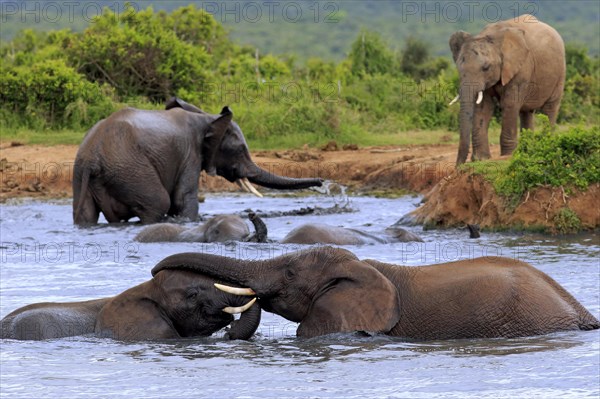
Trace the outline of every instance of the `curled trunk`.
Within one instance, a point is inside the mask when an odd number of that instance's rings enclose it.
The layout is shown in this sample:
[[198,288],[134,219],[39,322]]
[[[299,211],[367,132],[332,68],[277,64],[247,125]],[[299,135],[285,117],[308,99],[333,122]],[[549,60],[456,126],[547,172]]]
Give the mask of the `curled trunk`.
[[267,238],[268,234],[267,226],[265,224],[259,216],[252,212],[248,215],[250,220],[253,224],[255,229],[255,234],[250,237],[247,241],[263,243],[267,242]]
[[246,340],[250,339],[257,329],[260,323],[261,317],[261,309],[259,304],[256,301],[248,310],[242,313],[239,319],[232,322],[230,330],[226,335],[227,338],[231,340]]

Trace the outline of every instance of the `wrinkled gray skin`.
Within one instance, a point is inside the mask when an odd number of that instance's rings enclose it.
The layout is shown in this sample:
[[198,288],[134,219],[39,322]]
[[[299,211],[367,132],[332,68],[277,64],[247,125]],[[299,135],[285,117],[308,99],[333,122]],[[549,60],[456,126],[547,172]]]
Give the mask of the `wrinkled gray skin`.
[[282,241],[282,243],[307,244],[324,244],[347,245],[357,245],[415,241],[422,242],[423,240],[416,235],[403,229],[395,227],[386,229],[384,233],[380,235],[376,235],[359,230],[317,223],[310,223],[298,227],[289,232]]
[[207,336],[232,323],[228,336],[231,339],[250,339],[260,322],[260,307],[256,303],[235,322],[230,314],[223,312],[223,308],[230,306],[237,307],[248,303],[249,299],[225,293],[216,289],[213,284],[218,281],[193,272],[173,270],[159,273],[150,280],[127,290],[114,297],[81,302],[65,303],[38,303],[19,308],[0,321],[0,338],[8,338],[22,340],[38,340],[90,334],[122,340],[151,340],[188,337]]
[[232,121],[233,114],[226,106],[219,115],[209,114],[179,99],[170,99],[165,111],[152,111],[127,108],[119,111],[99,122],[88,131],[79,149],[75,160],[73,182],[73,218],[76,225],[89,225],[97,223],[101,211],[109,223],[127,221],[137,215],[143,224],[160,222],[165,216],[180,216],[195,221],[198,217],[198,203],[197,196],[200,174],[203,169],[210,175],[218,174],[233,182],[242,178],[266,187],[278,189],[298,189],[321,185],[321,179],[295,179],[277,176],[262,169],[252,162],[245,139],[238,125]]
[[244,220],[239,215],[217,215],[200,225],[196,227],[189,229],[179,225],[171,223],[165,223],[157,224],[146,227],[135,236],[134,240],[147,243],[152,242],[222,242],[233,241],[256,242],[266,242],[266,238],[267,234],[266,227],[260,218],[252,212],[249,217],[255,228],[256,232],[252,234]]
[[600,328],[600,322],[563,288],[547,275],[528,264],[514,259],[498,257],[487,257],[420,267],[408,267],[382,263],[374,260],[360,260],[351,252],[339,248],[321,247],[293,253],[262,261],[247,261],[207,254],[184,253],[171,256],[158,263],[152,272],[157,273],[166,270],[190,270],[240,286],[252,288],[262,308],[299,324],[297,335],[301,337],[313,337],[331,333],[360,331],[380,333],[418,340],[531,336],[565,330],[587,330]]
[[246,223],[240,216],[234,215],[217,215],[199,226],[189,229],[176,224],[164,223],[148,226],[138,233],[134,239],[135,241],[144,242],[215,242],[238,241],[244,241],[251,236],[250,231]]
[[[497,101],[502,111],[502,126],[500,139],[501,155],[511,155],[517,145],[517,124],[520,117],[521,129],[533,129],[533,112],[539,110],[547,115],[552,125],[556,121],[563,93],[566,73],[564,44],[562,38],[552,27],[539,21],[534,16],[526,15],[487,25],[476,37],[462,31],[454,32],[449,41],[450,48],[460,76],[460,114],[459,118],[460,132],[460,141],[457,159],[457,164],[465,163],[469,150],[469,140],[472,135],[472,160],[490,159],[488,136],[488,127]],[[483,91],[483,100],[478,106],[476,102],[479,91]]]

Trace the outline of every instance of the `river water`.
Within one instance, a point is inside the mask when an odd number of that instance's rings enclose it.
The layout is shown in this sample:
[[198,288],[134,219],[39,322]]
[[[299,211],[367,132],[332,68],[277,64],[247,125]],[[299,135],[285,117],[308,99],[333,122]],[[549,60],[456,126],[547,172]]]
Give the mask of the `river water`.
[[[252,341],[224,341],[219,333],[207,338],[177,341],[128,343],[90,337],[73,337],[39,342],[0,340],[0,397],[67,398],[88,397],[301,398],[425,398],[440,397],[479,398],[600,397],[600,331],[572,331],[518,339],[457,340],[429,342],[410,342],[388,337],[361,337],[349,333],[305,340],[295,338],[296,324],[265,312],[260,327]],[[140,244],[131,241],[142,225],[104,226],[81,230],[71,224],[71,202],[41,202],[25,201],[1,206],[0,317],[25,304],[46,301],[78,301],[114,295],[150,278],[150,269],[165,256],[184,251],[201,251],[247,258],[265,258],[301,248],[276,244],[235,244],[225,245],[188,243]],[[483,233],[481,239],[469,240],[467,230],[423,231],[418,227],[406,228],[423,236],[424,243],[385,244],[346,247],[361,257],[414,266],[484,255],[519,257],[554,277],[598,318],[600,314],[600,237],[590,233],[566,238],[507,233]],[[295,226],[305,222],[322,222],[378,232],[417,206],[420,198],[382,199],[356,197],[348,204],[357,212],[314,216],[266,217],[270,238],[280,239]],[[257,198],[246,195],[209,195],[201,208],[203,215],[240,212],[250,208],[265,212],[293,210],[308,206],[331,207],[338,199],[320,195],[303,198]]]

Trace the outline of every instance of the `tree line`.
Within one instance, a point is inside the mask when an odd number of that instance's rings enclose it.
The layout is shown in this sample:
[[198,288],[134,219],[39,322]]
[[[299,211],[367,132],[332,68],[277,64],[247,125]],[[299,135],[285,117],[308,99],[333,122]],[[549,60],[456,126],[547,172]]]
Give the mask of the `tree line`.
[[[300,64],[293,55],[262,54],[259,49],[232,41],[223,25],[208,12],[190,5],[168,11],[155,11],[150,7],[144,10],[116,13],[106,10],[80,33],[65,29],[45,32],[22,30],[0,48],[0,112],[3,128],[12,131],[23,129],[50,130],[63,129],[84,130],[116,110],[128,105],[151,109],[161,108],[168,97],[177,96],[210,112],[216,112],[224,105],[231,106],[247,138],[264,143],[265,147],[281,145],[316,144],[331,139],[367,143],[369,134],[397,133],[413,129],[458,131],[458,107],[448,107],[448,102],[457,94],[458,76],[450,59],[432,55],[431,47],[414,35],[404,38],[400,51],[394,50],[379,33],[366,29],[360,30],[341,62],[312,57]],[[584,47],[567,45],[568,76],[559,122],[598,124],[600,62],[596,58],[591,58]]]

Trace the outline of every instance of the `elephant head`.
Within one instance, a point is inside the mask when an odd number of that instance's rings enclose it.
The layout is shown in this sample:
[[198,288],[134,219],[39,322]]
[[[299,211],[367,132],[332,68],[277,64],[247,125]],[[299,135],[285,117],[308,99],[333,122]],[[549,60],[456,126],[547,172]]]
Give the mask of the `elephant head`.
[[[252,161],[245,138],[239,126],[232,119],[233,115],[229,107],[224,107],[219,116],[211,123],[211,132],[205,136],[205,155],[202,168],[210,175],[216,174],[225,178],[231,182],[236,182],[245,190],[261,196],[258,192],[250,183],[254,183],[268,188],[279,189],[299,189],[322,185],[322,179],[301,178],[297,179],[284,177],[273,174],[261,168]],[[166,109],[181,108],[187,111],[209,115],[200,109],[177,98],[172,98],[167,102]]]
[[372,266],[359,260],[349,251],[328,247],[305,250],[263,261],[246,261],[213,255],[196,253],[184,253],[171,256],[158,263],[153,270],[153,274],[162,273],[166,270],[190,270],[220,280],[249,288],[245,290],[233,289],[229,293],[256,296],[262,308],[295,322],[301,322],[296,335],[303,337],[311,337],[338,332],[366,331],[373,332],[388,332],[400,319],[400,308],[398,292],[393,284]]
[[[260,307],[251,300],[217,290],[214,285],[217,280],[187,270],[166,270],[155,275],[153,279],[132,288],[115,297],[102,308],[96,321],[96,332],[102,336],[125,340],[136,339],[176,338],[180,337],[207,336],[234,322],[228,335],[229,339],[249,339],[258,327],[260,320]],[[232,314],[242,313],[240,319],[235,322]]]
[[[485,95],[491,97],[490,88],[499,85],[504,88],[517,75],[528,57],[529,50],[524,38],[525,32],[520,28],[502,28],[498,26],[488,28],[477,36],[473,36],[466,32],[460,31],[454,33],[449,40],[449,45],[459,73],[460,81],[459,95],[461,108],[459,118],[460,140],[457,164],[464,163],[468,155],[471,134],[477,127],[473,125],[480,122],[475,120],[477,112],[475,107],[480,107]],[[479,141],[485,139],[473,133],[473,159],[489,158],[489,150],[482,154],[478,153],[481,146]],[[485,141],[487,147],[487,135]]]

